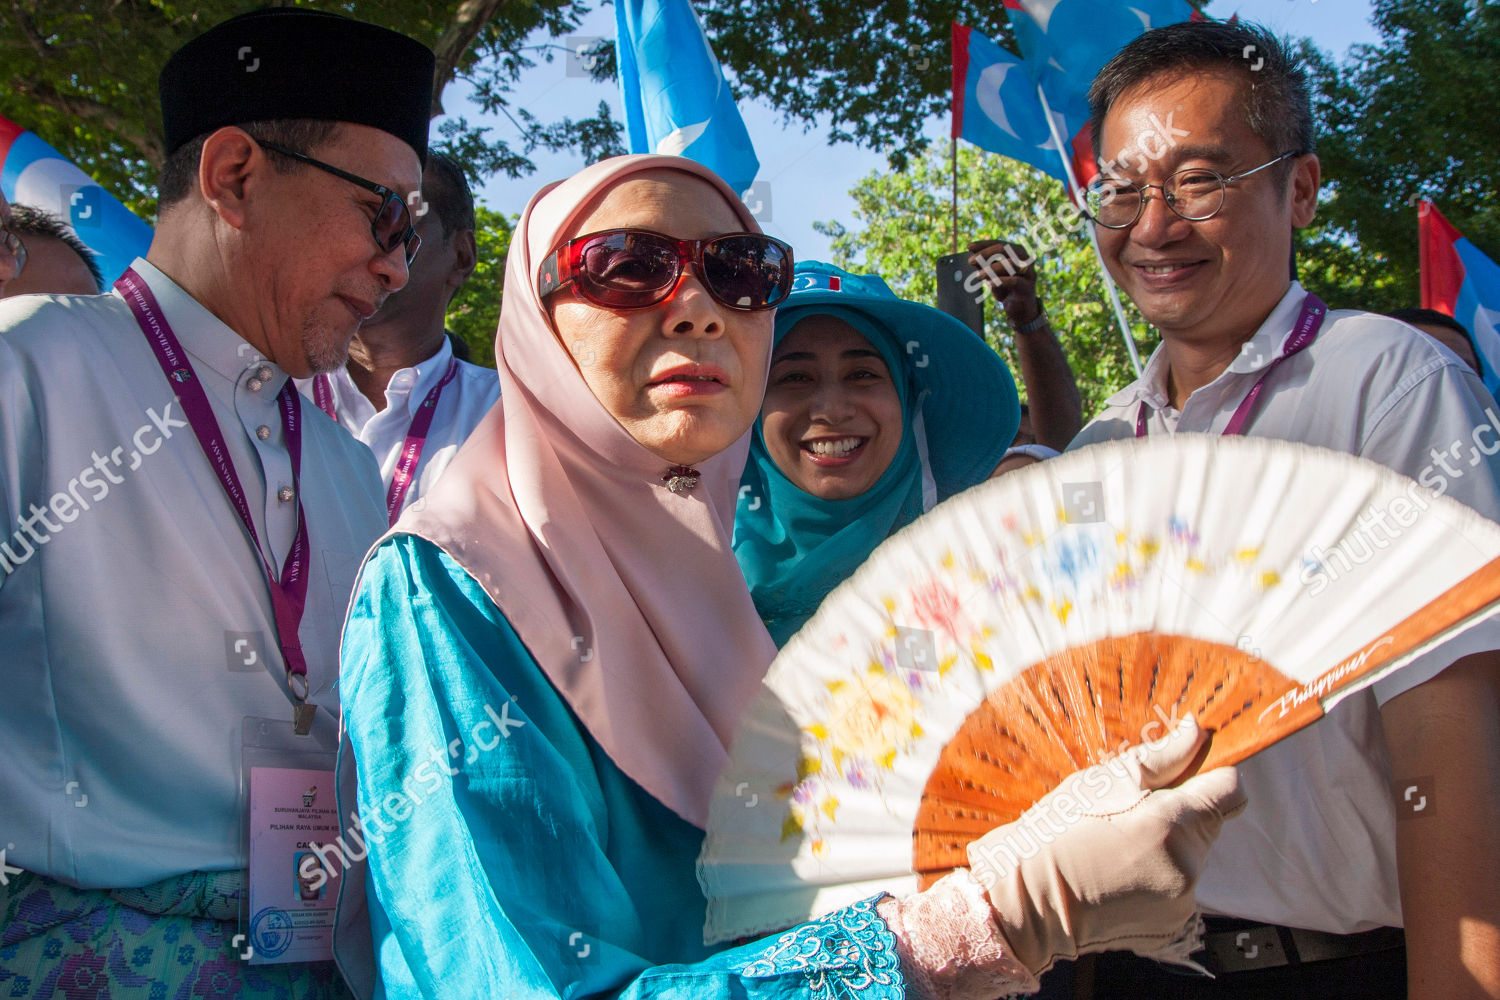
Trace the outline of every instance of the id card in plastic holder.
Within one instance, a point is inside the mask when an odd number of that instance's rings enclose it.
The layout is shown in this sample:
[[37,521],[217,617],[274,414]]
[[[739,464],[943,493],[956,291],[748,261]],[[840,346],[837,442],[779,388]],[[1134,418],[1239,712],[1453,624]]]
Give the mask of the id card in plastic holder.
[[247,901],[241,916],[242,939],[248,944],[246,959],[252,964],[331,961],[337,894],[317,850],[339,838],[335,769],[337,746],[326,734],[297,735],[291,722],[246,716],[242,725],[241,792],[249,867]]

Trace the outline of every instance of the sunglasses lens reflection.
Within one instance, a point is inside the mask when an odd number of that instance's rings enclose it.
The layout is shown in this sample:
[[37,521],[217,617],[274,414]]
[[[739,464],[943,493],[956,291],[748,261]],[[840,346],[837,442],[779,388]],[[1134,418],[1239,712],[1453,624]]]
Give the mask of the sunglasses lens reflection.
[[582,272],[580,280],[586,290],[604,304],[626,308],[652,304],[674,285],[680,273],[680,264],[675,246],[669,240],[646,233],[615,232],[602,235],[588,242],[582,252]]
[[395,195],[390,195],[386,199],[373,222],[372,227],[378,245],[387,253],[404,244],[405,259],[409,264],[414,257],[420,245],[420,239],[411,227],[411,218],[405,202]]
[[[675,241],[655,234],[635,231],[614,231],[589,238],[580,252],[577,280],[580,291],[598,304],[618,308],[641,308],[660,302],[676,285],[685,262]],[[705,286],[718,301],[735,309],[765,309],[781,301],[790,289],[790,259],[784,247],[767,237],[747,234],[712,239],[703,244],[701,262]]]
[[708,287],[726,305],[743,309],[765,308],[781,301],[789,291],[790,277],[787,255],[781,246],[762,236],[745,235],[721,238],[710,242],[703,251],[703,265]]

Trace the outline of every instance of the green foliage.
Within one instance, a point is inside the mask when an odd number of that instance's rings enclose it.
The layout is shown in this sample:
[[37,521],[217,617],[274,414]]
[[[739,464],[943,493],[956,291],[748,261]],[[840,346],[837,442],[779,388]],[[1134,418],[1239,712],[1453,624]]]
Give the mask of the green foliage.
[[[1408,287],[1407,276],[1391,266],[1384,256],[1362,248],[1347,235],[1333,228],[1327,220],[1328,210],[1325,202],[1313,224],[1295,234],[1299,281],[1335,309],[1360,309],[1377,312],[1385,312],[1416,305],[1417,297]],[[1408,238],[1413,241],[1413,255],[1416,235],[1414,230]]]
[[477,267],[450,303],[446,319],[447,328],[464,340],[469,347],[472,363],[495,368],[494,344],[501,305],[507,252],[512,234],[514,220],[481,205],[476,205]]
[[[10,4],[0,41],[0,113],[37,133],[147,220],[154,216],[156,175],[165,157],[156,78],[167,56],[185,42],[231,16],[264,6],[264,0],[203,0],[187,5],[168,0],[119,0],[106,5],[49,0]],[[524,44],[534,30],[554,38],[573,32],[592,6],[579,0],[530,0],[524,3],[426,0],[318,0],[303,5],[330,10],[399,30],[433,47],[438,57],[434,113],[440,113],[442,88],[457,76],[472,83],[481,111],[509,116],[518,134],[513,139],[495,138],[491,129],[471,127],[463,119],[445,138],[474,173],[519,176],[532,172],[531,152],[581,147],[590,159],[623,151],[618,139],[623,127],[602,107],[597,117],[548,123],[511,104],[514,87],[524,70],[556,58],[561,46]]]
[[[1062,184],[1032,167],[961,144],[958,155],[959,192],[958,247],[980,238],[1011,239],[1038,253],[1038,291],[1077,378],[1086,418],[1101,409],[1104,399],[1134,379],[1134,372],[1105,291],[1100,265],[1082,227],[1067,225],[1069,203]],[[930,303],[936,300],[936,258],[954,251],[951,217],[951,167],[947,151],[931,150],[910,163],[907,172],[875,173],[862,180],[851,193],[856,205],[854,216],[864,227],[854,231],[837,222],[816,224],[818,229],[831,237],[836,264],[852,271],[879,273],[899,296]],[[986,338],[1019,374],[1012,333],[999,306],[986,293]],[[1143,360],[1156,341],[1127,299],[1124,303]]]
[[1373,22],[1383,38],[1380,45],[1358,47],[1341,67],[1320,56],[1314,61],[1320,137],[1319,154],[1331,196],[1320,212],[1326,223],[1325,239],[1358,244],[1358,254],[1330,253],[1340,281],[1357,271],[1358,280],[1346,289],[1361,296],[1348,303],[1373,308],[1419,304],[1417,214],[1411,199],[1418,194],[1432,199],[1447,218],[1485,253],[1500,259],[1500,130],[1495,123],[1500,97],[1500,5],[1492,0],[1374,0]]
[[[1418,301],[1415,194],[1432,198],[1447,217],[1485,252],[1500,259],[1500,130],[1494,126],[1500,96],[1500,3],[1495,0],[1372,0],[1382,44],[1358,47],[1342,66],[1304,44],[1313,75],[1326,192],[1317,225],[1297,236],[1302,275],[1331,304],[1386,309]],[[867,231],[842,237],[841,253],[869,255],[870,263],[925,275],[931,257],[947,247],[945,152],[929,150],[924,125],[946,114],[950,97],[950,24],[963,23],[1005,45],[1014,45],[1003,4],[973,0],[696,0],[695,5],[738,92],[770,101],[790,124],[831,126],[831,138],[885,151],[893,169],[912,168],[907,191],[861,185],[859,216]],[[167,54],[214,23],[261,5],[264,0],[117,0],[106,7],[53,0],[11,5],[0,41],[0,112],[38,133],[146,219],[153,215],[155,175],[163,157],[155,78]],[[455,113],[440,136],[476,177],[528,174],[536,150],[578,149],[590,161],[621,151],[622,126],[603,101],[589,119],[546,121],[513,103],[514,89],[524,71],[564,55],[556,40],[574,32],[598,0],[310,0],[309,6],[331,9],[409,33],[439,53],[438,92],[455,77],[472,84],[478,111],[507,118],[511,127],[480,126]],[[1090,404],[1127,372],[1088,245],[1076,238],[1043,262],[1044,282]],[[1058,186],[1017,166],[979,168],[973,151],[965,151],[963,237],[1015,232],[1030,205],[1062,205]],[[605,40],[583,56],[595,80],[611,81],[615,71],[613,44]],[[891,220],[926,235],[922,254],[887,244],[910,233],[880,234]]]

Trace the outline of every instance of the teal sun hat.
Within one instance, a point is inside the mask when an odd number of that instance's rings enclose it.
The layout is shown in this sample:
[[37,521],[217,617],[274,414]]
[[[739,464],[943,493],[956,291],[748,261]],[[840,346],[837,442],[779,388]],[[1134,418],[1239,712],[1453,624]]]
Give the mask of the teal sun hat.
[[854,274],[820,261],[797,262],[791,293],[777,311],[773,336],[777,344],[801,321],[820,314],[840,319],[864,336],[885,360],[902,405],[902,436],[896,455],[878,481],[865,494],[842,500],[825,500],[806,492],[788,480],[767,452],[759,420],[755,426],[736,510],[734,548],[761,617],[780,646],[808,619],[830,590],[849,576],[886,538],[941,501],[987,479],[1018,432],[1020,415],[1017,391],[1009,367],[987,343],[962,322],[930,306],[897,297],[879,276]]

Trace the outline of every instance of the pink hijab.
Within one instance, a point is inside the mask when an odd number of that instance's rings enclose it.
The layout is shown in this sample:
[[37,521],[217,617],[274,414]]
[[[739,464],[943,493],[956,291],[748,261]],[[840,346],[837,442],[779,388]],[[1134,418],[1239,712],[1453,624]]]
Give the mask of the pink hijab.
[[695,466],[703,475],[695,491],[674,495],[662,482],[669,463],[636,442],[595,398],[557,335],[536,291],[537,266],[574,227],[599,192],[645,170],[669,169],[701,178],[718,190],[749,232],[760,228],[731,189],[708,169],[682,157],[639,155],[609,158],[537,193],[523,214],[510,246],[496,351],[502,395],[425,498],[410,507],[395,529],[430,540],[457,561],[489,594],[540,666],[611,759],[643,788],[686,820],[705,827],[711,789],[724,765],[735,726],[776,651],[755,610],[730,544],[735,503],[750,431],[726,451]]

